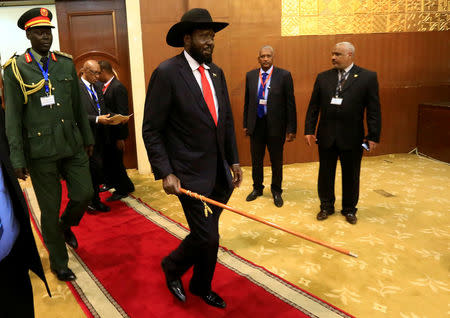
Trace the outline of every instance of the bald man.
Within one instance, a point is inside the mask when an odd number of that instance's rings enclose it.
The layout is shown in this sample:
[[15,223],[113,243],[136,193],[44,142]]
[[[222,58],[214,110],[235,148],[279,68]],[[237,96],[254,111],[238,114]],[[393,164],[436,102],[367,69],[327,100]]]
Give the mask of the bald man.
[[[355,47],[350,42],[339,42],[331,49],[331,60],[333,68],[321,73],[317,76],[307,112],[305,122],[305,140],[309,146],[314,143],[318,143],[319,158],[320,162],[318,180],[318,191],[320,202],[320,210],[317,216],[317,220],[322,221],[334,213],[335,195],[334,190],[336,166],[339,158],[342,172],[342,208],[341,213],[349,224],[356,224],[357,220],[356,214],[359,195],[359,185],[360,169],[363,150],[362,143],[367,151],[373,151],[379,142],[381,129],[381,115],[378,88],[377,74],[354,64]],[[365,136],[364,127],[364,112],[366,116],[368,132]],[[319,113],[321,118],[315,135]]]
[[110,211],[110,207],[100,201],[99,192],[100,185],[103,183],[103,156],[104,144],[107,143],[109,137],[106,125],[112,124],[111,115],[106,108],[101,90],[95,87],[94,83],[98,81],[100,72],[100,67],[97,61],[91,60],[87,60],[84,64],[81,70],[80,87],[81,92],[80,94],[82,104],[87,112],[90,125],[95,141],[93,153],[89,160],[90,169],[94,193],[94,197],[88,207],[88,212],[106,212]]

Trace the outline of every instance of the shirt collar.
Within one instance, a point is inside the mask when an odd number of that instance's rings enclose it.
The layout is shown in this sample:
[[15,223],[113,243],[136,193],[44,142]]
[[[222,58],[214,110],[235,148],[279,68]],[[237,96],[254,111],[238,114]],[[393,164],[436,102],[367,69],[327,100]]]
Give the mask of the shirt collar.
[[266,71],[264,71],[261,67],[260,70],[260,74],[265,73],[270,74],[271,73],[273,69],[273,65]]
[[90,86],[94,84],[92,84],[82,77],[81,78],[81,79],[86,86],[90,88],[92,87]]
[[112,76],[112,78],[108,81],[105,83],[104,82],[104,87],[108,86],[115,77],[116,76]]
[[344,71],[347,73],[349,73],[349,72],[353,66],[354,64],[355,63],[350,63],[352,64],[348,66]]
[[[184,51],[184,55],[192,71],[194,71],[198,69],[200,65],[194,58],[193,59],[185,49]],[[206,69],[210,69],[210,67],[204,63],[201,65]]]

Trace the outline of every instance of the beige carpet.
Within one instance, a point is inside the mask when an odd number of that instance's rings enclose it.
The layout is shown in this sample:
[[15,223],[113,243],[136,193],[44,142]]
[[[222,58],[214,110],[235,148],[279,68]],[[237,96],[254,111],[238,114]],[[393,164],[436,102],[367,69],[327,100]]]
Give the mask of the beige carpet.
[[[234,193],[228,205],[247,211],[285,227],[349,250],[359,255],[358,259],[349,257],[226,211],[221,218],[221,244],[253,262],[263,266],[276,274],[357,317],[399,317],[403,318],[446,317],[450,315],[450,165],[411,155],[402,154],[363,158],[361,178],[361,191],[357,224],[352,226],[338,213],[321,222],[315,219],[319,204],[316,189],[318,163],[293,164],[285,166],[283,184],[285,205],[281,208],[275,208],[268,188],[263,196],[252,202],[246,202],[245,198],[251,190],[251,175],[249,166],[244,168],[244,183]],[[155,182],[151,175],[139,175],[137,171],[130,171],[130,175],[137,186],[134,195],[174,219],[186,225],[178,200],[173,196],[167,196],[162,190],[160,181]],[[81,310],[76,311],[73,298],[69,295],[63,284],[52,282],[52,290],[57,289],[62,296],[49,301],[43,295],[43,289],[34,279],[37,318],[70,317],[85,317]],[[337,200],[336,209],[340,210],[340,173],[337,182]],[[265,183],[270,185],[270,168],[265,168]],[[48,273],[48,257],[45,251],[42,255]],[[54,277],[48,274],[52,281]]]

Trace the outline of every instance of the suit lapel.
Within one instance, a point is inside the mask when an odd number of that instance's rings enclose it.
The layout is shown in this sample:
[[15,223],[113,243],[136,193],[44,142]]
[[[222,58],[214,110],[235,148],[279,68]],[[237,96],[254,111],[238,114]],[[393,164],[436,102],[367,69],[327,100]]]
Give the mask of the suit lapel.
[[[268,93],[267,104],[270,104],[271,102],[271,96],[270,92],[271,88],[272,87],[278,83],[279,83],[279,69],[274,66],[273,69],[272,75],[271,76],[269,88]],[[258,82],[258,79],[257,80]]]
[[358,66],[354,65],[353,65],[347,78],[342,89],[342,93],[345,92],[357,79],[359,71],[360,73],[360,69]]
[[90,102],[91,106],[95,112],[96,113],[98,113],[97,105],[95,103],[92,97],[91,96],[90,92],[88,91],[86,86],[82,80],[80,78],[79,82],[82,89],[86,96],[86,97]]
[[249,97],[254,100],[255,103],[258,104],[258,88],[259,72],[259,68],[251,72],[249,80],[251,84],[250,85]]
[[334,97],[334,95],[335,95],[338,82],[338,73],[336,69],[331,69],[326,77],[327,81],[329,85],[329,91],[332,92],[332,96]]
[[[218,104],[217,107],[219,116],[218,117],[218,125],[222,118],[223,120],[224,112],[223,114],[224,106],[224,102],[222,98],[223,94],[222,93],[222,89],[221,82],[218,77],[218,72],[216,68],[212,65],[209,65],[210,67],[209,73],[214,86],[214,88],[216,95]],[[211,115],[211,119],[214,121],[212,117]],[[208,111],[209,113],[209,108]]]

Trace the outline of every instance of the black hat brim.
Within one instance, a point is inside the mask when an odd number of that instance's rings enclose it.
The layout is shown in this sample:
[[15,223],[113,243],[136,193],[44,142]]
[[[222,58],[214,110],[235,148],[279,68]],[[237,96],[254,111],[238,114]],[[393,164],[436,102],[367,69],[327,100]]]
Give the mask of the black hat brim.
[[190,22],[184,21],[186,22],[179,22],[172,26],[169,30],[167,34],[166,39],[167,44],[173,47],[184,47],[184,35],[190,32],[195,29],[211,29],[215,32],[218,32],[230,24],[223,22]]

